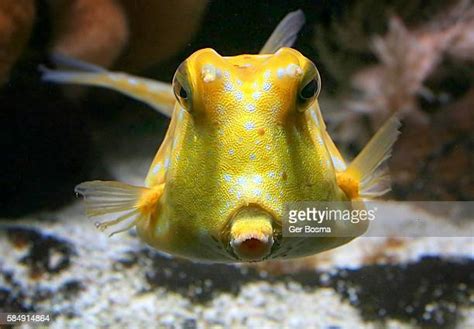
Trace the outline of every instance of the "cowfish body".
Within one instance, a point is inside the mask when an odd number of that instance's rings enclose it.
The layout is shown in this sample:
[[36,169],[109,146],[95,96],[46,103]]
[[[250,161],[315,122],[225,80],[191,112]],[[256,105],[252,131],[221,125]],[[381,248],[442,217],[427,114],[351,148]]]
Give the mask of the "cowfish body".
[[94,220],[99,229],[114,234],[136,227],[140,237],[151,246],[174,255],[212,262],[248,262],[306,256],[339,246],[364,233],[367,228],[367,220],[355,224],[339,221],[332,224],[341,237],[282,237],[282,221],[286,204],[298,201],[362,201],[383,195],[391,188],[384,162],[389,156],[399,133],[400,123],[396,117],[389,118],[354,160],[347,165],[327,132],[317,100],[320,87],[319,73],[313,63],[296,50],[290,48],[305,20],[303,12],[299,10],[287,15],[276,28],[258,55],[221,56],[212,49],[199,50],[190,56],[177,70],[172,84],[105,70],[99,67],[62,56],[55,56],[56,65],[75,68],[73,71],[41,68],[44,80],[59,83],[70,83],[110,88],[143,102],[171,119],[167,133],[151,165],[143,187],[120,182],[95,180],[79,184],[74,190],[83,196],[87,216]]
[[[305,200],[335,201],[348,199],[337,185],[334,167],[310,108],[315,99],[306,100],[299,97],[301,88],[318,74],[313,63],[294,49],[283,48],[271,55],[243,55],[232,57],[222,57],[212,49],[203,49],[193,54],[181,65],[176,74],[175,83],[186,89],[187,99],[177,103],[170,128],[174,129],[167,155],[152,164],[147,180],[149,184],[160,183],[155,176],[163,176],[165,188],[151,220],[137,226],[140,235],[151,245],[161,250],[187,257],[217,261],[227,261],[235,259],[227,240],[229,225],[235,215],[244,209],[253,208],[260,209],[270,216],[276,244],[282,249],[281,222],[286,202]],[[305,254],[325,249],[327,242],[332,246],[336,242],[323,240],[321,245],[313,241],[312,248],[299,250]],[[161,169],[166,170],[166,175],[162,175]],[[290,254],[294,257],[302,254]]]

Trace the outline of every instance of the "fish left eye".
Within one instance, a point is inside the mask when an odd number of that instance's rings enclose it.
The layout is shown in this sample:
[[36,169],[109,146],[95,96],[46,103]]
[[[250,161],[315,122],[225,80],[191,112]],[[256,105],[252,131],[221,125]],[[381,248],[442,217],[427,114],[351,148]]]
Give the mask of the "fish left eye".
[[316,79],[317,78],[314,78],[309,82],[302,88],[300,92],[300,96],[303,100],[307,100],[312,98],[316,95],[319,90],[319,85]]

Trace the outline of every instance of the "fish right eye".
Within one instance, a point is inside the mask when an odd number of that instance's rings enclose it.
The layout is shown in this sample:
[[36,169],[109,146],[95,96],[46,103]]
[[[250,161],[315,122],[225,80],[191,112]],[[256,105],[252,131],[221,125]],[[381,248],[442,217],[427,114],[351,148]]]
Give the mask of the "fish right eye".
[[315,77],[310,82],[305,85],[300,92],[300,96],[304,99],[309,99],[315,96],[319,88]]

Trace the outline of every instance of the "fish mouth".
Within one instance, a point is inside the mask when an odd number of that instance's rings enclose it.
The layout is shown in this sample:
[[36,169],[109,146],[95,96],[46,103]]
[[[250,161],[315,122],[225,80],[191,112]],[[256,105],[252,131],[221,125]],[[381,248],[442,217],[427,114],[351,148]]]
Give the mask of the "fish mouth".
[[270,255],[274,243],[275,221],[273,216],[268,212],[259,207],[253,206],[247,206],[239,209],[229,222],[228,232],[225,243],[230,247],[233,254],[240,260],[248,262],[254,262],[263,260]]

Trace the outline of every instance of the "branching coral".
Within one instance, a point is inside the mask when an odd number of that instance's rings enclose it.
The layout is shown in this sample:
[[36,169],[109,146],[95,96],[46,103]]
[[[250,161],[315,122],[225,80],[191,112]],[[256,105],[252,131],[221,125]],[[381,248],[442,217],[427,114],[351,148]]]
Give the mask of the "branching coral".
[[470,6],[468,1],[463,1],[442,17],[436,18],[425,26],[410,32],[396,16],[390,20],[388,34],[384,37],[378,37],[374,39],[373,48],[380,64],[365,69],[356,74],[353,79],[354,87],[362,92],[360,99],[349,104],[351,110],[369,113],[376,127],[392,113],[400,112],[418,120],[427,120],[426,115],[421,112],[417,100],[418,96],[425,97],[432,97],[430,90],[424,86],[424,82],[434,71],[446,56],[450,56],[465,60],[474,60],[474,7]]
[[473,129],[472,104],[474,92],[474,7],[471,1],[460,0],[450,7],[444,9],[427,21],[414,27],[407,27],[399,16],[392,16],[388,22],[388,29],[385,35],[372,38],[372,49],[378,62],[361,69],[349,78],[356,92],[347,99],[343,108],[326,115],[335,131],[333,135],[341,145],[362,146],[376,129],[391,115],[396,113],[404,119],[404,127],[390,163],[395,195],[399,198],[418,200],[471,200],[473,196],[472,157],[472,133]]

